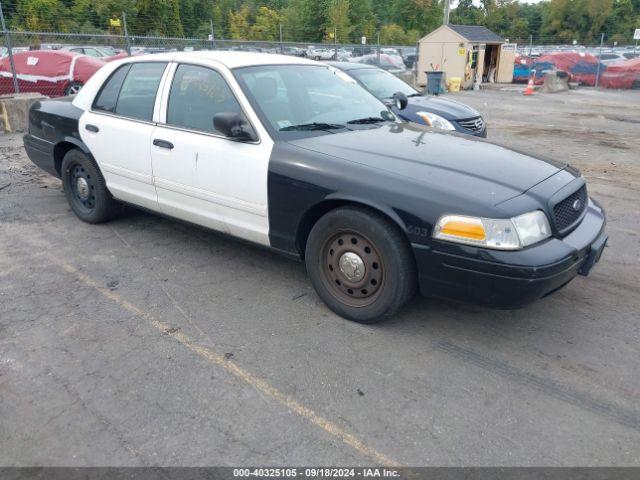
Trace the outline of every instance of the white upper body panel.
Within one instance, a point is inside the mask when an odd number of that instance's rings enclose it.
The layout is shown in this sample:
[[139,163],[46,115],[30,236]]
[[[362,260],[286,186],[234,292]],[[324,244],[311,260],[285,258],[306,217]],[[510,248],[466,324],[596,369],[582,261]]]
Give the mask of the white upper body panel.
[[139,62],[193,62],[214,67],[220,70],[226,70],[248,66],[294,64],[324,65],[321,63],[303,58],[276,54],[249,52],[225,51],[196,51],[192,52],[174,52],[128,57],[108,63],[92,76],[72,101],[75,106],[84,110],[90,110],[93,100],[104,81],[120,66],[126,63]]

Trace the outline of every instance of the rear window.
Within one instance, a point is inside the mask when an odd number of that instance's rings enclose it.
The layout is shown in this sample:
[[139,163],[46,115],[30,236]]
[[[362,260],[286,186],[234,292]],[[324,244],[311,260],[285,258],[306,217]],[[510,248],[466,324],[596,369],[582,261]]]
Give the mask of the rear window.
[[161,78],[167,63],[145,63],[134,63],[128,73],[122,85],[116,106],[115,113],[121,115],[132,118],[148,121],[152,120],[153,110],[157,91]]
[[93,105],[93,109],[114,113],[122,84],[130,68],[130,63],[117,69],[104,84]]
[[127,117],[151,122],[158,87],[167,64],[158,62],[142,62],[124,65],[114,72],[103,86],[93,105],[94,110],[99,110],[117,114]]

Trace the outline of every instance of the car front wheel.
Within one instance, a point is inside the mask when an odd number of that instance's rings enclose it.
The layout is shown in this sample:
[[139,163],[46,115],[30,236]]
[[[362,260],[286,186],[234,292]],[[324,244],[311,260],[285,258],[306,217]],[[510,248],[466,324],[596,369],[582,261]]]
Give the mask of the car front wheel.
[[314,288],[325,303],[336,313],[351,320],[362,323],[375,323],[390,317],[412,297],[415,291],[416,277],[414,260],[407,241],[397,226],[382,215],[372,210],[355,206],[336,209],[323,216],[312,228],[306,245],[305,258],[307,270]]
[[62,163],[61,173],[65,195],[72,210],[82,221],[93,224],[108,221],[117,215],[119,206],[108,190],[104,179],[95,162],[79,150],[73,149],[66,154]]

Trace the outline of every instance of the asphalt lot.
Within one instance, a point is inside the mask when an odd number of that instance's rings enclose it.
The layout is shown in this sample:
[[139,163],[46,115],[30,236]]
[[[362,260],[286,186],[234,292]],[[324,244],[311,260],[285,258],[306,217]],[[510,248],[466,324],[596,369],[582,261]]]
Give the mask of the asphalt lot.
[[335,316],[320,301],[305,278],[304,265],[195,227],[134,210],[116,221],[98,226],[85,225],[72,215],[58,183],[27,162],[19,135],[0,135],[0,465],[365,465],[388,463],[407,465],[640,465],[640,92],[583,91],[526,97],[515,91],[464,92],[455,97],[477,107],[487,118],[492,141],[570,161],[588,177],[590,192],[608,211],[610,244],[590,277],[580,277],[556,294],[519,311],[500,311],[419,298],[392,321],[374,326],[357,325]]

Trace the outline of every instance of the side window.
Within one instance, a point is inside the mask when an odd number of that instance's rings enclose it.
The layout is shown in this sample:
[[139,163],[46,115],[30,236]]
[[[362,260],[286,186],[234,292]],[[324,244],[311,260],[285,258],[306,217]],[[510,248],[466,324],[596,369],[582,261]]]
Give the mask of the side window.
[[130,64],[126,64],[117,69],[108,79],[103,85],[93,104],[93,109],[114,113],[117,104],[118,96],[124,80],[130,68]]
[[85,48],[84,51],[85,54],[94,57],[99,57],[101,56],[99,52],[96,49],[92,48]]
[[179,65],[175,74],[169,95],[167,111],[167,124],[205,132],[220,133],[213,127],[213,118],[217,113],[228,112],[243,114],[241,108],[224,78],[217,72],[209,68],[191,65]]
[[133,63],[122,84],[115,109],[115,113],[124,116],[147,121],[152,120],[153,112],[157,91],[161,78],[167,63],[145,62]]

